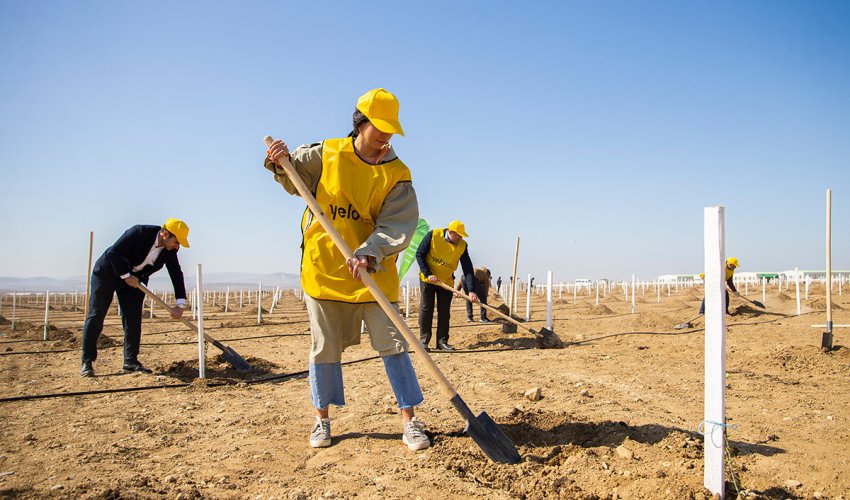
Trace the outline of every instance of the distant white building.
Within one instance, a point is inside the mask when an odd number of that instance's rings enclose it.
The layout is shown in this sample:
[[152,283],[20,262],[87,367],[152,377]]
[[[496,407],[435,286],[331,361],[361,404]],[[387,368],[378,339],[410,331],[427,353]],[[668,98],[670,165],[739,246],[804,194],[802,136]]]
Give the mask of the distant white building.
[[670,274],[666,275],[662,275],[657,277],[659,284],[690,284],[695,282],[695,278],[698,279],[700,275],[686,274]]

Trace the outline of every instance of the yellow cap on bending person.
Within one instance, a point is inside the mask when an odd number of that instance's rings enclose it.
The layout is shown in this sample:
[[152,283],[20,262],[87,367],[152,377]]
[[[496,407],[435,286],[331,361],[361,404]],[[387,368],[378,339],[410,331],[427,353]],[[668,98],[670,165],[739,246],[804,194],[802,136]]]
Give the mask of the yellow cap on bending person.
[[382,132],[396,134],[404,136],[404,132],[398,119],[399,107],[399,102],[395,96],[391,93],[382,88],[377,88],[369,91],[360,97],[357,102],[356,108],[365,115],[374,126]]
[[739,262],[737,258],[735,257],[731,257],[726,260],[726,263],[735,267],[736,268],[740,267],[739,266]]
[[455,232],[459,234],[463,237],[469,237],[465,230],[465,225],[459,220],[454,220],[448,224],[448,229]]
[[172,233],[176,238],[180,245],[186,248],[190,248],[188,240],[189,227],[181,220],[170,218],[165,221],[162,227]]

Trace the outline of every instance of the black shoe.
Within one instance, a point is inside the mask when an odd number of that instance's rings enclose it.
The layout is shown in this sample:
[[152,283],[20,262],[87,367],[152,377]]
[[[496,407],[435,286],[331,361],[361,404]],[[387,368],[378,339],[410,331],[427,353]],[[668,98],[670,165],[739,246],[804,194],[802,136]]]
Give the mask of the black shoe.
[[446,342],[439,342],[437,346],[439,350],[447,351],[451,351],[455,350],[455,348],[451,346]]
[[489,323],[491,322],[488,318],[484,317],[486,318],[482,318],[478,321],[481,323]]
[[91,361],[84,361],[81,366],[80,375],[82,377],[94,377],[95,373],[93,369]]
[[467,320],[467,322],[473,322],[475,321],[474,318],[470,317],[468,317]]
[[151,374],[153,371],[145,367],[138,361],[134,361],[132,362],[125,362],[122,369],[124,373],[128,373],[139,372],[147,374]]

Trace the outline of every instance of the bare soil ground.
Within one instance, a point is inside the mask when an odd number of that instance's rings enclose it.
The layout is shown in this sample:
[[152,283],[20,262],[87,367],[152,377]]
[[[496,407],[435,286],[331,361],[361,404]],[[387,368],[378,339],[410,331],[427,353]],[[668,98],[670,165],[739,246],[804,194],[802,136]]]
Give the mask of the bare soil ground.
[[[503,334],[499,323],[467,323],[463,302],[454,301],[450,342],[464,351],[431,355],[474,412],[486,411],[515,443],[524,460],[518,465],[492,464],[463,430],[463,422],[414,357],[426,400],[416,413],[426,423],[433,447],[411,453],[401,442],[401,420],[381,363],[366,341],[345,353],[346,407],[332,409],[334,439],[332,447],[312,450],[306,441],[313,416],[306,374],[310,332],[304,306],[291,294],[257,326],[255,305],[227,313],[209,303],[205,317],[206,332],[242,354],[256,369],[247,375],[228,368],[212,345],[207,345],[207,380],[197,380],[197,335],[160,313],[145,321],[140,358],[155,374],[120,374],[122,337],[119,316],[109,315],[94,378],[79,378],[81,309],[59,304],[51,313],[49,340],[42,341],[44,308],[22,304],[16,332],[10,332],[8,302],[4,302],[0,322],[0,398],[46,395],[50,397],[0,401],[0,498],[498,498],[710,498],[702,486],[703,348],[702,318],[686,331],[671,328],[696,314],[702,290],[689,288],[657,299],[655,291],[637,294],[637,313],[618,291],[595,303],[595,295],[555,295],[553,330],[568,344],[562,349],[538,349],[530,333]],[[834,351],[820,352],[821,329],[810,325],[825,323],[823,289],[813,288],[803,314],[797,317],[793,291],[768,288],[765,312],[733,298],[727,336],[728,495],[758,498],[848,498],[850,450],[850,330],[836,328]],[[850,297],[836,295],[835,324],[850,324]],[[545,326],[545,298],[533,296],[531,327]],[[532,402],[523,393],[539,386],[543,398]],[[415,306],[408,321],[417,332]],[[761,292],[750,291],[750,299],[762,300]],[[118,389],[159,387],[122,392]]]

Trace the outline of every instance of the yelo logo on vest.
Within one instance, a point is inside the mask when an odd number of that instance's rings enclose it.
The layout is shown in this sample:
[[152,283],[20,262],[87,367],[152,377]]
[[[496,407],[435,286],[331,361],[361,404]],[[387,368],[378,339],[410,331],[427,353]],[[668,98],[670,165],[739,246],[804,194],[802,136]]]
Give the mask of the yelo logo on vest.
[[336,205],[330,204],[330,211],[334,217],[331,217],[335,220],[338,214],[342,218],[348,218],[354,220],[358,220],[360,216],[359,212],[349,203],[347,209]]

